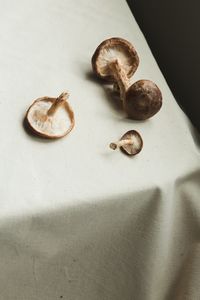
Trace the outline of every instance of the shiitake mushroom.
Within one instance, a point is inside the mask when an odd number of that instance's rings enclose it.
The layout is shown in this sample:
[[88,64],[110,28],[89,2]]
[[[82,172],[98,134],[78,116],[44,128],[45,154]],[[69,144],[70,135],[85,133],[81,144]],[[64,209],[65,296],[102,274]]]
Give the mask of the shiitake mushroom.
[[104,78],[104,79],[114,83],[114,87],[119,86],[120,94],[124,109],[129,117],[136,120],[145,120],[156,114],[160,109],[162,105],[162,95],[160,90],[156,84],[149,80],[140,80],[131,85],[130,78],[135,72],[139,64],[139,59],[135,48],[127,41],[121,38],[111,38],[102,42],[95,51],[92,57],[92,67],[97,76]]
[[118,142],[113,142],[109,145],[112,150],[119,148],[126,154],[130,156],[133,156],[137,154],[142,150],[143,146],[143,141],[141,135],[135,130],[129,130],[122,136]]
[[36,100],[33,103],[29,108],[26,114],[25,119],[25,123],[26,127],[33,133],[41,137],[51,139],[55,139],[63,137],[67,135],[73,128],[75,124],[74,113],[68,102],[69,93],[63,92],[60,96],[56,98],[48,97],[43,97]]

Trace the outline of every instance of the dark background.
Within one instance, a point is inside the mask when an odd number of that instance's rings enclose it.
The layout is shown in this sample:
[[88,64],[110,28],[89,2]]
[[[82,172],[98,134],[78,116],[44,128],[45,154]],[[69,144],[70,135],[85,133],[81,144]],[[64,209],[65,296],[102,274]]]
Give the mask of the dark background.
[[128,3],[140,27],[143,32],[152,51],[178,103],[190,118],[195,126],[200,130],[200,0],[142,0],[127,0]]

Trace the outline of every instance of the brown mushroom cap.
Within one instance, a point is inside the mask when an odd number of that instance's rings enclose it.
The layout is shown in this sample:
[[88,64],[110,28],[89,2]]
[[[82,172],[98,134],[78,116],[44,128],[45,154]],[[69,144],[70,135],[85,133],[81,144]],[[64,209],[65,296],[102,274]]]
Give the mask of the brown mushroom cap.
[[151,117],[159,111],[162,105],[162,95],[160,90],[157,86],[156,84],[149,80],[139,80],[129,87],[129,88],[126,93],[126,98],[124,103],[124,107],[129,117],[136,120],[143,120],[147,119]]
[[132,140],[133,144],[129,144],[121,146],[121,150],[126,154],[127,154],[131,156],[138,154],[142,149],[143,147],[143,141],[141,135],[135,130],[131,130],[127,132],[121,137],[120,141],[125,140]]
[[34,101],[28,110],[25,117],[25,121],[31,131],[35,134],[42,137],[51,139],[60,138],[66,135],[73,129],[75,122],[74,118],[74,114],[68,102],[66,101],[58,108],[54,115],[48,117],[47,113],[50,108],[57,98],[43,97]]
[[113,61],[118,61],[120,65],[122,65],[125,71],[128,78],[130,78],[136,71],[139,64],[139,58],[135,49],[131,43],[126,40],[121,38],[113,37],[102,42],[97,48],[94,53],[92,57],[92,66],[95,73],[100,77],[112,82],[116,80],[114,78],[109,67],[109,63]]

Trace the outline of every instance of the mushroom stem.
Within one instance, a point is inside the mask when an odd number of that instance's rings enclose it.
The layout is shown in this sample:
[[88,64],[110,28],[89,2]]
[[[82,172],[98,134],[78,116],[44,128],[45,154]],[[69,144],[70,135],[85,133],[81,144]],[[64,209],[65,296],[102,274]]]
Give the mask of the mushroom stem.
[[128,78],[124,69],[123,70],[123,65],[122,67],[117,59],[109,63],[109,67],[119,87],[120,91],[120,95],[123,102],[124,104],[127,89],[129,88],[130,84],[129,78]]
[[111,149],[116,150],[116,149],[126,145],[132,145],[133,143],[134,142],[130,139],[123,139],[125,140],[121,140],[115,143],[111,142],[113,143],[109,143],[111,144],[109,145]]
[[57,109],[65,103],[69,97],[69,94],[66,92],[62,92],[60,96],[56,98],[56,99],[47,112],[48,117],[49,116],[53,116],[56,113]]

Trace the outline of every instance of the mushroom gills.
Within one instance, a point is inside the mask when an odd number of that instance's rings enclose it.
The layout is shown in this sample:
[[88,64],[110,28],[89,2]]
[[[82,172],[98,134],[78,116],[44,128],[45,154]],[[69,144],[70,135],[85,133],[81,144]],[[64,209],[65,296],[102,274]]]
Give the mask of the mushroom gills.
[[39,101],[34,105],[34,109],[30,108],[28,119],[34,129],[39,132],[46,134],[53,135],[62,135],[63,132],[67,131],[70,126],[70,122],[67,111],[64,107],[64,106],[59,108],[56,112],[54,116],[47,116],[47,112],[50,108],[52,104],[52,101],[48,100],[50,101]]
[[119,140],[121,141],[125,140],[129,140],[133,143],[129,144],[131,143],[124,144],[122,148],[121,146],[121,150],[126,152],[126,154],[133,155],[134,155],[140,152],[143,146],[143,142],[141,137],[139,133],[138,132],[134,130],[130,130]]
[[135,130],[130,130],[124,134],[118,142],[114,143],[110,143],[110,148],[113,150],[119,148],[126,154],[132,156],[137,154],[142,150],[143,146],[143,141],[141,135]]
[[107,76],[108,74],[112,75],[110,72],[109,63],[113,61],[118,60],[118,61],[121,66],[122,64],[124,69],[127,74],[130,72],[131,72],[132,66],[132,59],[129,55],[127,49],[123,47],[120,45],[114,45],[116,46],[108,47],[104,47],[101,51],[98,58],[97,59],[97,64],[99,65],[99,69],[102,75],[103,76]]
[[25,121],[26,129],[32,133],[45,138],[54,139],[63,137],[69,133],[73,128],[75,124],[74,113],[68,102],[69,93],[63,92],[60,96],[56,98],[48,97],[43,97],[36,100],[33,103],[29,108],[27,112],[25,117]]
[[93,71],[100,77],[107,81],[111,82],[115,81],[115,77],[109,64],[115,61],[118,61],[119,65],[123,68],[125,74],[129,79],[135,72],[139,64],[139,58],[135,49],[131,43],[126,40],[122,38],[117,37],[113,37],[103,41],[96,49],[93,55],[91,60]]

